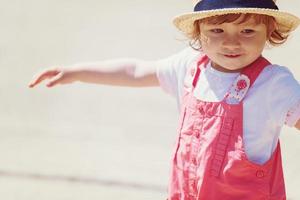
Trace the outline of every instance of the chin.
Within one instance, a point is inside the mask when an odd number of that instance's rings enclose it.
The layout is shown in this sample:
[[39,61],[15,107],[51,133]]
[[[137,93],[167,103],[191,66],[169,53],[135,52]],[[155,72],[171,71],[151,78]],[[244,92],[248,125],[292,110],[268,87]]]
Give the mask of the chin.
[[225,66],[229,66],[227,67],[222,67],[225,69],[229,71],[235,72],[239,72],[240,71],[245,67],[247,66],[241,65],[232,65],[228,64],[230,65],[223,65]]
[[225,64],[220,66],[228,66],[223,68],[225,68],[229,70],[238,70],[244,68],[246,65],[247,67],[247,65],[232,63],[223,63]]

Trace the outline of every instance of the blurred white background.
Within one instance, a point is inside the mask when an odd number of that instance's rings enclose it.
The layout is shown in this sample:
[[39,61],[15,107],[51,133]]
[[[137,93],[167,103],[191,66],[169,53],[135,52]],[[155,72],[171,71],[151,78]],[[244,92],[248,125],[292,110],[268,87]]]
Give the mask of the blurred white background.
[[[163,93],[160,88],[146,88],[134,89],[82,84],[78,83],[49,89],[42,85],[34,89],[30,89],[26,86],[36,73],[50,66],[61,65],[67,66],[80,62],[87,62],[120,57],[135,57],[145,59],[160,59],[175,53],[187,46],[186,42],[182,41],[183,37],[170,22],[175,15],[192,10],[191,1],[185,0],[139,0],[107,1],[85,0],[38,0],[0,0],[0,22],[1,26],[0,51],[1,76],[0,81],[0,198],[7,200],[21,200],[112,199],[166,199],[169,163],[173,143],[176,137],[177,117],[177,108],[174,99]],[[282,145],[287,188],[289,199],[300,199],[300,192],[297,186],[300,182],[298,153],[300,153],[300,142],[299,131],[285,127],[282,136]],[[296,30],[289,42],[281,47],[266,51],[265,55],[274,62],[288,66],[299,81],[300,77],[299,54],[300,31]],[[282,8],[299,15],[300,2],[295,0],[282,1],[278,2]]]

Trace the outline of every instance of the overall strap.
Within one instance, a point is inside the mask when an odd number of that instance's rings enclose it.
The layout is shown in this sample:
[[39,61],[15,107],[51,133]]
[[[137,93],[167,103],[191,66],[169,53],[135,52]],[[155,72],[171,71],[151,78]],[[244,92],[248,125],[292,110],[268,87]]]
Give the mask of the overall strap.
[[185,76],[184,82],[184,86],[185,90],[189,92],[193,91],[196,85],[200,75],[201,69],[203,67],[205,67],[209,60],[207,56],[205,55],[201,55],[200,57],[193,61],[187,72]]
[[201,57],[197,63],[196,67],[195,71],[196,69],[195,75],[194,73],[192,84],[193,88],[195,88],[200,74],[202,65],[204,67],[206,67],[206,65],[209,61],[208,57],[205,55]]
[[264,57],[260,56],[259,58],[249,65],[242,70],[240,74],[233,83],[229,90],[226,94],[224,98],[225,102],[231,104],[236,104],[241,103],[247,93],[248,90],[253,84],[259,75],[266,66],[270,65],[270,62],[266,59]]
[[244,68],[241,73],[242,74],[246,75],[250,80],[250,87],[251,87],[259,75],[265,67],[271,64],[268,60],[261,56],[258,59],[251,64]]

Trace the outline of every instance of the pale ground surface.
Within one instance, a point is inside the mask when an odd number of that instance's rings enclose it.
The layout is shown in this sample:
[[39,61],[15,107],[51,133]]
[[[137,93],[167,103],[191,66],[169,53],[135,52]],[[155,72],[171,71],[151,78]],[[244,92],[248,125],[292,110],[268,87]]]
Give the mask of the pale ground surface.
[[[1,66],[0,93],[1,97],[0,118],[0,199],[9,200],[69,200],[124,199],[128,200],[153,199],[165,199],[170,155],[176,133],[177,113],[175,101],[158,89],[131,89],[79,84],[47,89],[43,85],[33,90],[27,89],[27,84],[33,75],[44,68],[58,64],[64,65],[126,56],[147,59],[163,58],[184,48],[185,44],[175,39],[182,38],[170,23],[173,16],[179,13],[189,11],[191,2],[186,0],[166,0],[162,1],[126,0],[117,2],[89,0],[85,1],[49,0],[29,0],[25,1],[11,0],[1,0],[0,13],[1,32],[0,47]],[[295,129],[283,128],[282,143],[287,190],[289,199],[300,199],[300,171],[300,136]],[[265,53],[275,63],[282,63],[290,67],[298,80],[300,79],[299,60],[299,50],[300,34],[299,29],[287,44],[280,48]],[[281,6],[299,15],[300,2],[295,0],[284,1]]]

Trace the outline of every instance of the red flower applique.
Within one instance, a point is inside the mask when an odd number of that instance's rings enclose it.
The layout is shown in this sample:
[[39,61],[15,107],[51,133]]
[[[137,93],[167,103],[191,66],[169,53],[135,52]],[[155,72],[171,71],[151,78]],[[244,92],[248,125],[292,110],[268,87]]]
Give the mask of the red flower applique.
[[237,89],[240,90],[241,90],[247,87],[247,82],[244,80],[239,80],[237,83]]

